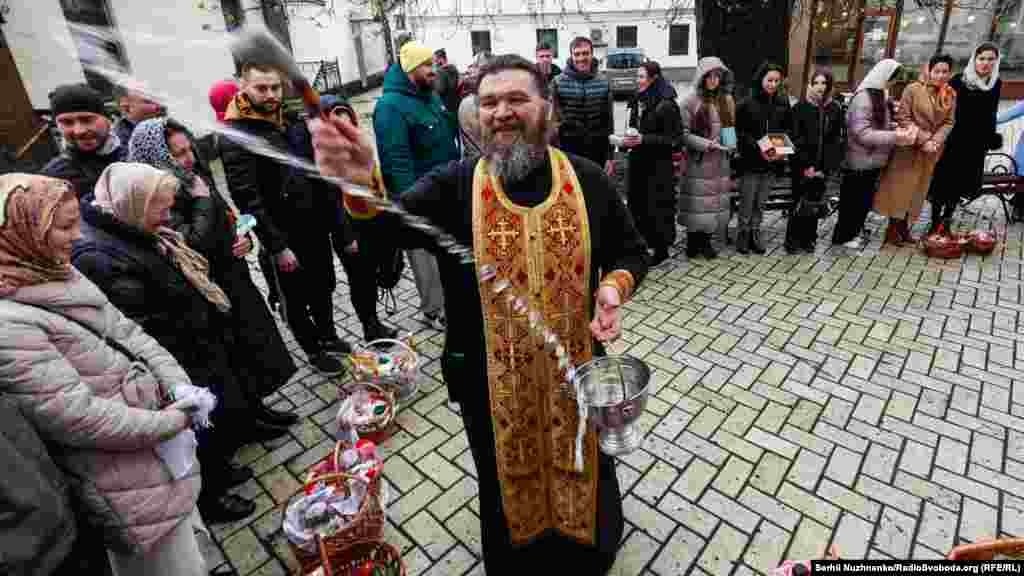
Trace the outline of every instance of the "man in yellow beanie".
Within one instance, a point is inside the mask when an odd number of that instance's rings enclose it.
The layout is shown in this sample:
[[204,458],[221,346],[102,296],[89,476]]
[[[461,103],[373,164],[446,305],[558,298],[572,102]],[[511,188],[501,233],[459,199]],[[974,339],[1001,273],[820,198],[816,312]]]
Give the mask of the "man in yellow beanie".
[[[385,76],[382,96],[377,103],[374,113],[374,128],[381,170],[385,186],[393,198],[397,199],[421,177],[437,167],[459,159],[458,127],[455,112],[447,110],[439,96],[434,91],[433,50],[415,41],[409,41],[401,46],[399,63],[390,67]],[[443,296],[436,259],[425,250],[409,250],[408,257],[420,298],[421,322],[436,329],[445,329]]]

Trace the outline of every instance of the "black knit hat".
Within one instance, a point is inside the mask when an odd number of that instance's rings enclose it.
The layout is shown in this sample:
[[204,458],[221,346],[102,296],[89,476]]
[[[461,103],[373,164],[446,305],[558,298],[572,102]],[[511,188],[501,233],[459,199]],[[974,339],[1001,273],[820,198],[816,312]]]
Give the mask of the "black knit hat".
[[107,112],[104,105],[103,97],[99,92],[85,84],[61,85],[49,94],[51,111],[55,116],[63,113],[78,112],[88,112],[106,116]]

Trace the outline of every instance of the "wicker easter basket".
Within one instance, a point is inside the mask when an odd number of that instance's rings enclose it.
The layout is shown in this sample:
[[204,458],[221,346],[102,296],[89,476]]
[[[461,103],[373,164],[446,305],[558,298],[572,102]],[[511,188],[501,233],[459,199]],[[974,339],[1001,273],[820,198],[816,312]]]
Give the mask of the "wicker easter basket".
[[321,558],[320,564],[311,572],[303,572],[308,576],[373,576],[375,567],[382,576],[406,576],[407,572],[405,564],[402,560],[400,551],[395,547],[385,542],[377,541],[358,542],[352,545],[348,550],[349,559],[343,560],[331,559],[321,540],[320,544]]
[[349,358],[352,365],[353,378],[358,382],[369,382],[392,390],[397,401],[403,404],[414,398],[418,390],[419,358],[411,343],[395,339],[378,339],[359,346]]
[[[341,386],[340,391],[342,398],[336,419],[336,428],[340,431],[344,429],[354,428],[360,438],[365,438],[379,445],[389,438],[394,432],[398,405],[394,389],[370,382],[357,382]],[[353,405],[356,393],[361,389],[365,389],[371,395],[371,399],[383,402],[385,408],[382,414],[372,414],[369,422],[361,423],[352,423],[349,419],[354,409]]]
[[[385,523],[385,514],[381,499],[385,497],[380,475],[373,476],[367,484],[363,478],[343,472],[340,454],[351,445],[339,441],[330,455],[311,469],[300,493],[308,494],[325,486],[331,486],[350,495],[350,482],[365,482],[367,490],[357,513],[344,528],[327,537],[316,536],[317,550],[308,551],[288,541],[292,551],[302,568],[302,574],[308,574],[323,566],[334,567],[346,566],[364,556],[363,549],[356,545],[382,542]],[[347,574],[336,570],[333,574]]]

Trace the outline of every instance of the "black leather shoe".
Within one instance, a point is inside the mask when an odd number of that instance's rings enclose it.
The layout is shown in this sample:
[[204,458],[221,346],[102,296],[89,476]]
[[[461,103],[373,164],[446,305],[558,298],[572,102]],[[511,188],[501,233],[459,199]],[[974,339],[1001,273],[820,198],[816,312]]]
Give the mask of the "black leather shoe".
[[364,327],[364,336],[366,341],[369,342],[382,339],[396,339],[398,336],[398,330],[384,325],[378,321],[377,323],[370,325]]
[[352,348],[349,343],[336,336],[320,340],[321,351],[345,355],[347,354],[351,354]]
[[253,470],[247,466],[243,466],[235,467],[233,466],[228,468],[223,477],[223,480],[226,488],[232,488],[242,484],[254,477]]
[[288,428],[283,426],[279,426],[256,419],[254,419],[244,442],[264,442],[278,438],[288,433]]
[[744,231],[740,231],[737,235],[736,242],[736,251],[740,254],[748,254],[750,251],[750,242],[749,240],[750,236],[749,232]]
[[215,499],[210,498],[206,499],[200,498],[198,505],[203,520],[208,524],[229,523],[244,519],[254,513],[256,509],[255,503],[235,495],[227,494]]
[[704,233],[702,236],[702,240],[701,253],[705,258],[710,259],[714,259],[718,257],[718,252],[714,248],[711,242],[711,233]]
[[257,417],[262,421],[275,426],[288,427],[298,422],[299,416],[295,413],[276,410],[265,406],[260,406],[257,410]]

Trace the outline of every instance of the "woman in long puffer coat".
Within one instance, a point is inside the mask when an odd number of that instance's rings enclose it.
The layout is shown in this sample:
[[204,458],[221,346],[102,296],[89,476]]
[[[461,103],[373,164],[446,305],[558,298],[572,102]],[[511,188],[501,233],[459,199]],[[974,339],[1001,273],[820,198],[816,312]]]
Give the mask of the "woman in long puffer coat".
[[165,408],[174,385],[191,383],[187,374],[166,350],[112,305],[103,293],[70,265],[72,242],[79,237],[79,202],[68,182],[40,176],[10,174],[0,176],[0,391],[16,403],[55,449],[52,455],[67,473],[77,497],[82,501],[88,524],[104,538],[117,576],[200,576],[206,572],[192,526],[199,523],[196,505],[201,482],[197,464],[176,479],[157,453],[158,445],[183,433],[195,444],[187,413]]
[[710,258],[718,256],[711,243],[711,236],[720,226],[720,221],[727,218],[729,208],[727,195],[731,189],[730,147],[723,144],[722,138],[723,130],[730,131],[735,136],[735,104],[733,98],[723,89],[728,83],[729,70],[718,57],[706,57],[699,60],[693,91],[684,101],[681,112],[684,144],[687,151],[687,166],[684,183],[679,198],[679,222],[687,228],[687,255],[691,258],[701,255]]
[[630,104],[629,126],[637,130],[639,135],[625,138],[624,145],[628,149],[628,201],[638,229],[654,253],[651,265],[658,265],[669,257],[668,249],[676,242],[675,218],[676,198],[672,154],[680,143],[682,131],[676,90],[663,78],[659,64],[650,60],[642,64],[638,71],[638,94]]

